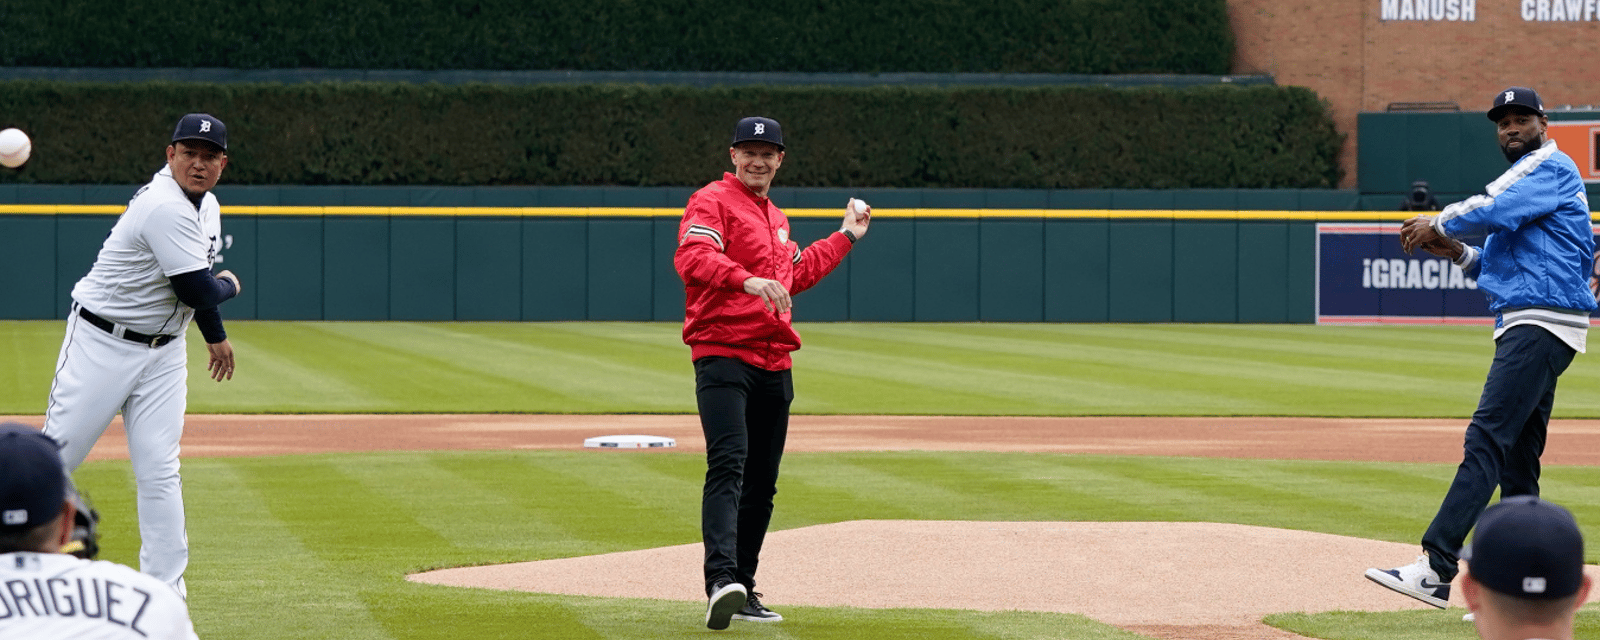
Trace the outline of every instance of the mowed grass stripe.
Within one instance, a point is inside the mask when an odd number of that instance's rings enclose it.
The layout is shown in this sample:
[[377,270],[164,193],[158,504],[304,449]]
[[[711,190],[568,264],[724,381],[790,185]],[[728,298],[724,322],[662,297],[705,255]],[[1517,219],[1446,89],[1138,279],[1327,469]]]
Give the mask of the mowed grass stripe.
[[65,329],[65,321],[0,321],[0,401],[9,393],[18,396],[8,404],[15,405],[5,413],[42,414],[46,409],[50,379],[53,375]]
[[587,553],[602,553],[691,542],[698,539],[698,493],[689,501],[693,509],[693,516],[686,515],[689,506],[667,504],[660,496],[644,493],[635,486],[620,487],[605,478],[622,472],[617,466],[592,453],[548,452],[528,452],[501,469],[506,482],[520,484],[520,491],[513,495],[516,504],[528,509],[539,510],[559,526],[568,540],[562,544],[583,546]]
[[[261,494],[271,516],[292,526],[303,547],[349,579],[355,579],[358,574],[368,574],[372,577],[401,575],[417,561],[414,549],[449,549],[454,542],[418,522],[418,515],[404,505],[375,492],[341,469],[363,461],[335,455],[260,458],[233,459],[247,486]],[[407,491],[434,495],[432,486],[409,481]],[[313,494],[320,499],[306,499]]]
[[[588,599],[562,596],[406,583],[389,585],[363,592],[374,616],[382,622],[386,635],[374,637],[412,640],[455,640],[465,638],[499,640],[622,640],[626,637],[588,629],[583,622]],[[337,627],[332,627],[325,637],[340,640],[369,640],[365,636],[343,635]]]
[[[1271,415],[1459,417],[1471,414],[1494,346],[1487,327],[1332,327],[1281,325],[1144,325],[884,323],[810,323],[799,326],[808,346],[796,353],[796,413],[1014,415]],[[542,323],[246,322],[229,323],[241,368],[234,380],[217,385],[193,374],[189,409],[196,413],[287,412],[530,412],[539,413],[694,412],[693,374],[677,323]],[[0,386],[0,412],[31,414],[42,410],[60,341],[58,322],[0,322],[0,347],[10,346],[16,386]],[[1575,360],[1558,390],[1555,417],[1600,417],[1600,360],[1583,356]],[[191,372],[203,371],[204,348],[190,340]]]
[[[486,465],[463,462],[463,456],[447,454],[429,454],[420,461],[414,457],[369,457],[333,461],[336,469],[361,483],[363,487],[390,500],[404,512],[416,514],[415,521],[449,542],[451,546],[437,550],[438,557],[427,565],[406,569],[412,571],[437,569],[480,560],[487,553],[503,557],[507,562],[584,554],[587,548],[579,544],[560,549],[559,544],[568,540],[559,527],[545,518],[539,510],[528,509],[517,504],[512,490],[522,487],[521,483],[507,483],[503,477],[495,482],[463,472]],[[530,553],[529,539],[559,545],[556,549],[543,548],[541,553]],[[495,519],[486,527],[479,514],[485,511],[501,511],[505,517]],[[410,487],[417,482],[434,488],[429,492],[417,492]],[[498,462],[490,467],[503,468],[505,462]]]
[[[984,379],[1008,371],[1033,371],[1058,385],[1071,384],[1072,390],[1026,389],[1040,397],[1064,396],[1063,401],[1079,404],[1094,402],[1085,398],[1119,398],[1128,406],[1099,402],[1103,412],[1125,414],[1154,394],[1183,413],[1283,413],[1306,397],[1319,398],[1337,392],[1364,394],[1380,405],[1404,399],[1434,399],[1444,389],[1458,388],[1439,384],[1437,377],[1458,371],[1438,367],[1431,373],[1421,365],[1388,366],[1367,356],[1353,357],[1326,355],[1317,361],[1287,355],[1281,350],[1264,350],[1259,343],[1192,328],[1157,331],[1135,327],[1094,327],[1073,334],[1115,333],[1111,341],[1055,341],[1014,338],[1022,328],[982,326],[957,333],[947,328],[913,325],[880,335],[879,342],[906,345],[897,352],[942,352],[961,355],[949,358],[957,369],[973,369],[971,378]],[[1447,398],[1451,406],[1472,402],[1473,385],[1465,382]],[[1010,390],[1018,381],[1003,378],[995,382]],[[899,368],[915,371],[915,363]],[[1414,358],[1424,357],[1427,352],[1417,351]],[[874,371],[868,354],[867,371]],[[1032,339],[1039,332],[1025,331]]]
[[1392,470],[1382,463],[1350,467],[1336,463],[1321,468],[1317,464],[1298,461],[1285,463],[1263,462],[1260,469],[1219,468],[1203,459],[1183,462],[1210,475],[1230,477],[1240,482],[1258,482],[1263,469],[1272,473],[1264,481],[1277,490],[1311,498],[1297,528],[1365,538],[1401,542],[1417,542],[1449,485],[1453,470],[1443,465],[1417,465],[1417,470]]
[[[473,395],[495,404],[503,403],[512,411],[518,402],[564,406],[583,403],[570,394],[534,383],[514,384],[497,377],[494,370],[481,370],[481,362],[518,345],[510,342],[498,343],[491,346],[456,344],[459,340],[440,340],[438,328],[423,324],[387,323],[319,323],[308,326],[327,342],[360,346],[353,360],[321,363],[323,368],[348,371],[348,377],[361,380],[365,389],[394,405],[409,406],[418,412],[446,412],[457,401],[458,390],[469,389]],[[538,370],[536,360],[501,356],[498,363],[514,363],[528,371]],[[245,329],[241,338],[249,339],[249,331]]]
[[[1068,640],[1135,640],[1143,637],[1075,615],[1016,612],[980,612],[930,609],[897,609],[821,608],[783,603],[768,596],[768,600],[787,618],[780,624],[737,622],[726,632],[742,637],[773,639],[835,640],[1007,640]],[[602,637],[615,639],[688,640],[716,635],[703,627],[703,604],[651,600],[574,598],[573,607],[583,614],[583,623],[589,630],[604,633]],[[518,637],[569,637],[539,634]]]
[[85,463],[71,474],[77,487],[89,500],[100,516],[100,558],[115,560],[138,570],[139,534],[134,497],[136,489],[131,464],[126,461],[95,461]]
[[1082,498],[1075,492],[1066,492],[1057,484],[1024,468],[1028,455],[1006,457],[927,455],[898,460],[896,465],[884,465],[878,454],[870,454],[862,460],[862,465],[885,469],[883,473],[896,478],[906,485],[938,487],[951,496],[951,507],[968,514],[967,519],[999,521],[1018,520],[1058,520],[1058,514],[1069,512],[1075,499]]
[[[504,396],[508,402],[518,402],[516,395],[530,390],[571,403],[578,410],[599,411],[622,400],[643,405],[681,406],[683,387],[693,388],[684,375],[690,372],[687,347],[680,346],[670,353],[658,348],[652,354],[633,344],[611,339],[603,340],[568,335],[564,328],[506,323],[464,324],[426,324],[392,329],[387,322],[355,325],[335,325],[331,328],[354,339],[369,335],[395,333],[391,339],[404,339],[405,348],[417,357],[433,362],[451,374],[478,379],[483,394]],[[673,353],[681,359],[673,367],[664,366]]]
[[1048,614],[1033,612],[996,612],[972,615],[965,618],[968,630],[972,637],[991,638],[998,640],[1033,640],[1051,638],[1067,639],[1092,638],[1099,640],[1149,640],[1146,636],[1101,624],[1082,616],[1063,614]]
[[[541,467],[548,472],[563,474],[583,483],[599,499],[582,505],[598,518],[617,517],[641,523],[626,536],[629,544],[652,545],[698,542],[704,470],[697,455],[660,452],[637,452],[650,457],[675,457],[689,462],[665,472],[657,466],[645,463],[634,451],[594,451],[579,455],[562,455],[543,457]],[[681,523],[691,523],[690,529],[682,528]]]
[[[874,396],[883,396],[877,401],[896,408],[889,413],[961,414],[960,407],[969,405],[1004,405],[1006,414],[1037,414],[1068,406],[1094,413],[1137,413],[1140,407],[1149,406],[1149,396],[1159,393],[1164,403],[1183,406],[1206,406],[1215,411],[1229,407],[1228,398],[1190,388],[1128,377],[1126,363],[1114,365],[1089,361],[1074,362],[1069,371],[1060,361],[1050,361],[1050,353],[1005,353],[959,346],[914,343],[902,351],[853,349],[828,351],[827,355],[838,356],[830,362],[813,366],[807,361],[794,374],[797,380],[806,379],[808,394],[797,393],[796,406],[815,394],[832,396],[845,388],[860,395],[849,402],[856,405]],[[898,380],[907,383],[901,390],[881,388]],[[925,354],[939,350],[948,357],[932,360]],[[818,373],[832,374],[833,380],[823,380]]]
[[[216,383],[202,376],[201,364],[209,360],[203,340],[186,340],[190,365],[189,413],[222,412],[356,412],[389,402],[389,392],[381,387],[382,382],[361,376],[361,368],[353,369],[347,360],[352,344],[331,338],[308,327],[286,324],[260,337],[249,331],[230,330],[230,342],[234,347],[237,366],[235,377],[223,383]],[[363,354],[360,362],[366,367],[399,366],[401,362],[381,352]]]
[[[271,500],[255,490],[249,472],[241,472],[234,459],[209,459],[185,463],[184,484],[192,562],[186,576],[190,591],[189,604],[198,635],[207,638],[330,638],[329,620],[337,620],[340,633],[348,632],[350,637],[388,638],[357,593],[366,587],[367,579],[329,562],[304,542],[304,523],[273,518],[270,502],[282,497],[274,491]],[[354,523],[334,522],[317,527],[326,530],[348,529]],[[311,500],[320,501],[328,496],[311,494]]]

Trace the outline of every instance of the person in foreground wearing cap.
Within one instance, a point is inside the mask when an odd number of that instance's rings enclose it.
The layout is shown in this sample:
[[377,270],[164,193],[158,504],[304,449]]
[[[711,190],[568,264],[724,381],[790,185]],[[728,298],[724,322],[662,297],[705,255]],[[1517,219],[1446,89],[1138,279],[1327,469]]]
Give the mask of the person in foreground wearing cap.
[[219,204],[211,192],[228,162],[226,127],[209,114],[188,114],[181,118],[165,151],[166,165],[138,190],[109,233],[90,271],[72,288],[73,303],[48,400],[44,432],[61,443],[61,456],[69,471],[75,471],[120,410],[123,415],[130,457],[136,478],[141,541],[140,569],[186,594],[183,578],[189,555],[179,473],[179,444],[186,410],[187,374],[185,331],[191,316],[207,343],[209,375],[218,382],[233,378],[234,353],[225,333],[218,305],[240,293],[240,279],[229,271],[212,273],[222,247]]
[[[1593,271],[1594,241],[1585,188],[1575,163],[1545,136],[1547,121],[1537,94],[1529,88],[1512,87],[1497,94],[1487,117],[1496,124],[1499,145],[1512,167],[1487,187],[1487,193],[1450,205],[1436,215],[1420,215],[1403,223],[1400,242],[1407,252],[1417,248],[1454,260],[1488,297],[1490,310],[1495,314],[1495,353],[1477,408],[1465,432],[1463,460],[1433,520],[1422,537],[1423,554],[1415,563],[1388,570],[1368,569],[1365,576],[1379,584],[1442,609],[1449,605],[1450,583],[1457,573],[1457,551],[1498,486],[1503,496],[1539,495],[1540,462],[1558,378],[1585,347],[1589,318],[1597,303],[1587,284]],[[1481,247],[1468,246],[1457,238],[1486,237]]]
[[1461,557],[1468,564],[1460,587],[1480,637],[1486,640],[1573,640],[1575,614],[1586,600],[1593,582],[1584,572],[1584,548],[1582,535],[1572,514],[1563,507],[1532,496],[1514,496],[1487,509],[1478,523],[1471,544],[1462,549]]
[[704,576],[709,601],[705,623],[712,629],[726,629],[730,620],[779,621],[782,617],[764,607],[754,589],[758,558],[770,519],[793,393],[790,352],[800,349],[800,337],[791,325],[792,296],[811,287],[833,270],[868,229],[869,212],[845,212],[842,229],[802,249],[792,240],[787,216],[770,200],[769,191],[786,152],[780,123],[765,117],[748,117],[737,122],[729,154],[734,170],[690,196],[680,227],[674,266],[687,287],[683,340],[690,346],[695,372],[697,405],[707,445],[707,466],[702,505],[702,531],[705,549]]
[[34,428],[15,423],[0,424],[0,583],[7,587],[0,590],[0,638],[70,638],[76,640],[185,640],[197,638],[183,598],[166,583],[118,564],[75,557],[61,551],[71,535],[75,507],[70,497],[70,486],[55,441]]

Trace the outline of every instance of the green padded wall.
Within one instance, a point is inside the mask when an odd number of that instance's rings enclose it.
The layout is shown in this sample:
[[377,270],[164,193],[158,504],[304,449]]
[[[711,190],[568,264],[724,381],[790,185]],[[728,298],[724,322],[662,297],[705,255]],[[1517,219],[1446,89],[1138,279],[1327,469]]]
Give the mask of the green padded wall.
[[5,280],[6,284],[0,294],[4,317],[19,319],[53,319],[65,317],[66,309],[56,303],[55,293],[61,276],[56,257],[56,218],[33,216],[0,216],[0,265],[0,274],[16,274]]
[[1052,322],[1106,322],[1110,320],[1110,222],[1103,220],[1051,220],[1046,222],[1044,230],[1044,320]]
[[587,261],[588,233],[587,220],[556,218],[552,219],[527,219],[521,221],[523,254],[521,285],[521,320],[533,321],[582,320],[587,318],[587,301],[589,293]]
[[1173,322],[1174,263],[1173,248],[1173,223],[1169,221],[1133,221],[1111,225],[1108,242],[1109,262],[1109,320],[1116,322]]
[[435,321],[455,319],[455,283],[456,257],[455,220],[448,218],[423,218],[397,217],[390,221],[390,273],[388,283],[390,294],[390,320]]
[[1045,269],[1044,220],[1040,219],[1017,219],[983,220],[979,227],[979,319],[986,322],[1038,322],[1044,320]]
[[[244,283],[259,282],[254,288],[246,288],[244,295],[254,293],[257,303],[257,316],[262,319],[299,320],[316,320],[327,319],[323,308],[325,267],[324,222],[321,218],[303,217],[260,218],[257,222],[258,258],[254,274],[239,274]],[[387,279],[372,284],[387,287]]]
[[1173,320],[1177,322],[1202,322],[1229,323],[1238,321],[1239,267],[1238,225],[1221,225],[1199,221],[1174,221],[1173,226]]
[[586,320],[652,321],[653,295],[652,274],[654,225],[649,218],[595,218],[589,221],[587,262],[588,274],[587,313]]
[[[326,267],[323,291],[323,313],[325,319],[349,321],[378,321],[390,319],[391,282],[390,241],[391,221],[387,216],[364,217],[340,217],[328,217],[323,222],[323,253]],[[231,300],[223,309],[230,310],[233,304]]]
[[456,263],[453,268],[456,296],[455,319],[474,321],[513,321],[521,318],[520,292],[522,283],[523,246],[521,232],[522,220],[504,217],[493,218],[461,217],[456,219],[455,249]]
[[976,220],[918,220],[913,224],[915,236],[913,262],[914,311],[912,321],[964,322],[978,320],[978,225]]

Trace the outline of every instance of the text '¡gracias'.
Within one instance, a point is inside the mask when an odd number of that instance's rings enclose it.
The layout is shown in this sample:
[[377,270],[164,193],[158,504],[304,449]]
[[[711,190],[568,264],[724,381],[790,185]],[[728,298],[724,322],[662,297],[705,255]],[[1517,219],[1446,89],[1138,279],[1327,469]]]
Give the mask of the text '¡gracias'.
[[1362,259],[1362,287],[1370,289],[1477,289],[1474,279],[1465,276],[1461,268],[1448,259],[1379,259]]

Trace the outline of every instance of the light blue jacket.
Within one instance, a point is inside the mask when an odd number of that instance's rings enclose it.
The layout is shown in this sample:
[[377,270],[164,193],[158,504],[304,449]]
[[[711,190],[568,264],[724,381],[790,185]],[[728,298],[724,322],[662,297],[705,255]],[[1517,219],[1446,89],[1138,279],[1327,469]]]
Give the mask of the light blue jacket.
[[1489,309],[1497,315],[1496,326],[1501,326],[1504,313],[1524,309],[1548,310],[1542,319],[1568,325],[1588,327],[1588,314],[1597,308],[1595,298],[1588,285],[1594,266],[1594,242],[1593,227],[1584,184],[1573,160],[1558,149],[1554,140],[1547,140],[1542,146],[1521,158],[1487,187],[1487,193],[1447,206],[1432,222],[1436,232],[1454,238],[1485,236],[1481,249],[1470,248],[1459,263],[1489,299]]

